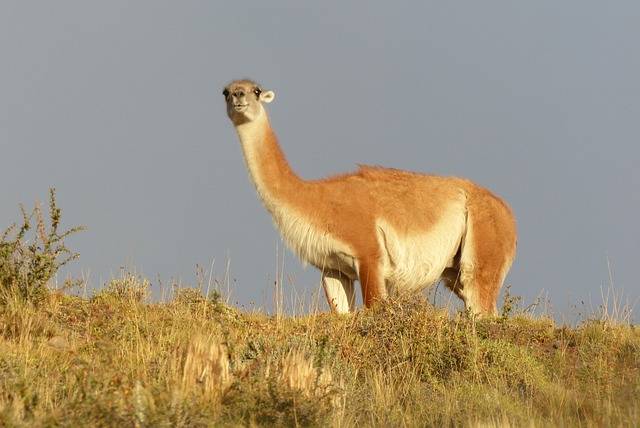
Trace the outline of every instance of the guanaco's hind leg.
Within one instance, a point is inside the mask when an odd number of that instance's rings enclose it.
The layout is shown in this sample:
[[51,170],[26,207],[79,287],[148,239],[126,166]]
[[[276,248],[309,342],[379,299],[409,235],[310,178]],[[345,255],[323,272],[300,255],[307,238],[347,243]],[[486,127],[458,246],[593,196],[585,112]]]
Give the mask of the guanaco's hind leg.
[[441,279],[445,286],[451,290],[459,298],[465,300],[461,294],[462,286],[459,276],[460,276],[459,266],[455,266],[457,267],[446,268],[441,275]]
[[509,212],[502,207],[498,201],[492,201],[492,211],[485,206],[484,215],[471,211],[468,219],[467,232],[462,244],[459,265],[459,280],[461,284],[459,291],[453,290],[465,301],[465,307],[470,309],[475,313],[485,315],[497,315],[497,303],[500,291],[507,273],[511,266],[515,254],[516,238],[515,224]]
[[346,313],[355,311],[355,293],[353,280],[338,271],[332,270],[322,272],[322,281],[330,308],[332,312],[342,313]]
[[468,265],[460,269],[454,268],[447,268],[442,274],[441,279],[446,286],[456,294],[456,296],[463,300],[466,309],[471,309],[475,314],[490,315],[495,315],[497,312],[496,304],[500,288],[502,284],[502,280],[498,281],[495,277],[488,277],[481,275],[486,269],[477,270],[477,265]]

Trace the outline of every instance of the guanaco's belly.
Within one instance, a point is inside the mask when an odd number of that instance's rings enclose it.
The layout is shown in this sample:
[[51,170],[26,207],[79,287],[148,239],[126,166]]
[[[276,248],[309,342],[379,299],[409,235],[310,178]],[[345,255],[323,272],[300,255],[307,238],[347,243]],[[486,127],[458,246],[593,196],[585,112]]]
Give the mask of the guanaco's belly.
[[383,221],[378,221],[378,237],[384,256],[382,269],[388,292],[401,294],[418,291],[435,283],[440,277],[445,268],[453,266],[455,257],[459,250],[466,225],[466,219],[464,215],[446,217],[446,220],[437,223],[428,231],[407,236],[403,236],[396,232],[392,226]]

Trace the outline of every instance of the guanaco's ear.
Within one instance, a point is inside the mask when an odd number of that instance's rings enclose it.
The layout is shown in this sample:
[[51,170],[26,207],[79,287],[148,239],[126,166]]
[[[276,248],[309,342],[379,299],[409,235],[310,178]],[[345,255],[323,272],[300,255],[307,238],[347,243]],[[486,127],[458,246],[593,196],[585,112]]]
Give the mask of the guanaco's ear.
[[265,103],[269,103],[274,100],[275,95],[273,91],[262,91],[260,94],[260,101]]

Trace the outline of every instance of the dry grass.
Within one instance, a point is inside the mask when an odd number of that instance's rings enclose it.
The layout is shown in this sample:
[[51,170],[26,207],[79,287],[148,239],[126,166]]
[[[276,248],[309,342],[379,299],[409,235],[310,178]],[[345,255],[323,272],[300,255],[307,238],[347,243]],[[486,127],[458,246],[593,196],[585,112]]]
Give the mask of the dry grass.
[[0,312],[0,426],[278,426],[638,426],[640,419],[640,330],[626,317],[614,320],[610,313],[592,316],[575,327],[559,326],[550,318],[526,316],[511,306],[501,318],[476,320],[463,313],[452,315],[420,297],[389,301],[347,317],[322,312],[290,317],[246,312],[227,306],[216,292],[206,299],[198,290],[179,289],[170,303],[144,304],[146,280],[125,274],[89,300],[54,292],[37,305],[7,295]]

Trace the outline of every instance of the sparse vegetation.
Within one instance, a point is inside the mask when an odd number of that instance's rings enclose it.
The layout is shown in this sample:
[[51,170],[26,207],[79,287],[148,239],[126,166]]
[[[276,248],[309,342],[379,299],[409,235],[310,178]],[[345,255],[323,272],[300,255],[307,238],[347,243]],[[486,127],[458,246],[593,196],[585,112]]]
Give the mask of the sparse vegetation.
[[[347,317],[323,312],[288,317],[266,315],[230,307],[216,290],[204,298],[201,287],[177,289],[169,302],[145,304],[148,280],[125,272],[88,299],[50,290],[38,294],[37,305],[23,294],[12,275],[26,276],[24,271],[3,268],[3,303],[0,307],[0,426],[130,426],[134,427],[253,426],[634,426],[640,425],[640,331],[629,317],[613,318],[606,311],[586,318],[575,326],[559,325],[548,316],[534,316],[518,307],[518,298],[506,293],[501,317],[477,319],[462,311],[453,315],[432,305],[422,296],[387,301]],[[31,282],[42,288],[45,282]]]
[[[19,227],[15,224],[9,227],[3,234],[0,243],[0,304],[6,303],[8,297],[29,301],[36,304],[48,294],[47,284],[60,267],[79,256],[68,250],[64,244],[64,239],[68,236],[84,229],[84,227],[77,227],[62,233],[57,233],[62,211],[56,206],[55,197],[55,189],[51,188],[50,193],[50,225],[48,226],[37,203],[32,212],[28,215],[23,205],[20,205],[23,221]],[[32,228],[32,222],[36,222],[32,240],[27,239],[26,235]]]

